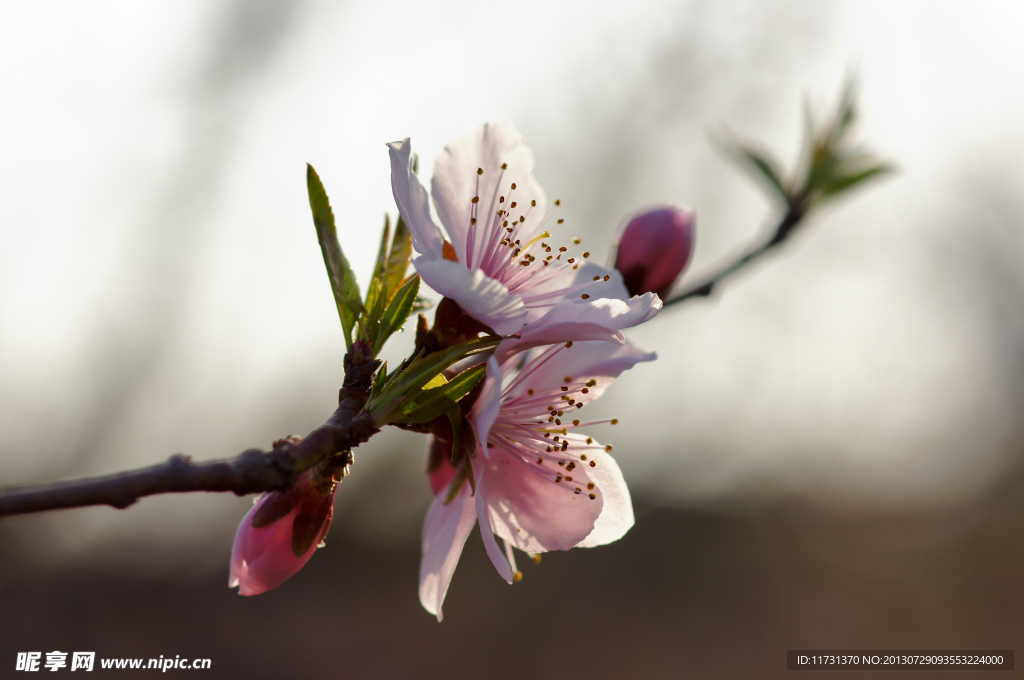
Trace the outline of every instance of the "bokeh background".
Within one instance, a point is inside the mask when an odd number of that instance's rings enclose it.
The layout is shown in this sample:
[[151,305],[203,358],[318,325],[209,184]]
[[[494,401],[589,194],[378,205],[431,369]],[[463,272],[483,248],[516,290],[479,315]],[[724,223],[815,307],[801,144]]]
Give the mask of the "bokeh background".
[[[722,134],[756,141],[791,168],[801,144],[804,106],[826,112],[851,69],[861,82],[859,138],[899,169],[816,215],[790,243],[722,287],[716,297],[673,308],[629,337],[661,358],[626,375],[595,408],[622,421],[597,437],[612,441],[637,505],[637,527],[615,546],[548,555],[512,588],[497,579],[475,534],[463,554],[440,625],[417,605],[418,531],[430,496],[422,475],[425,439],[389,431],[357,450],[354,471],[340,489],[329,544],[291,581],[264,596],[244,599],[225,587],[230,541],[250,500],[212,493],[149,498],[127,511],[95,508],[0,520],[0,668],[12,673],[16,651],[92,650],[100,657],[208,656],[213,677],[493,678],[776,677],[784,675],[786,648],[1021,648],[1024,632],[1024,300],[1024,77],[1024,11],[1017,3],[668,1],[546,3],[195,0],[175,2],[0,3],[0,484],[15,484],[102,473],[158,462],[179,451],[201,458],[225,457],[319,425],[335,408],[344,345],[304,194],[304,162],[316,166],[332,199],[344,248],[365,283],[385,212],[394,213],[385,142],[411,135],[425,177],[444,143],[484,119],[510,118],[527,137],[546,193],[563,200],[566,224],[601,261],[625,215],[654,203],[690,204],[700,215],[692,278],[757,242],[779,214],[759,185],[721,152]],[[408,332],[388,354],[408,352]]]

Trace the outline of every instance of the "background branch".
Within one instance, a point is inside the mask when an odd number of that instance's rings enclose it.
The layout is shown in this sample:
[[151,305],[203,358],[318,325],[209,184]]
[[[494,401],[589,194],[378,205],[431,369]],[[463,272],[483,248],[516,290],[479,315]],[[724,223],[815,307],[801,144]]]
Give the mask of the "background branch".
[[238,495],[287,490],[300,473],[336,455],[344,455],[379,431],[369,413],[362,411],[368,396],[371,377],[378,364],[369,352],[357,344],[345,357],[345,379],[339,395],[339,406],[329,419],[302,439],[290,437],[276,441],[270,452],[252,448],[231,459],[193,463],[188,456],[176,455],[164,463],[139,470],[98,477],[39,485],[14,486],[0,491],[0,516],[105,504],[122,510],[133,504],[141,497],[165,493],[202,491],[213,492],[232,492]]

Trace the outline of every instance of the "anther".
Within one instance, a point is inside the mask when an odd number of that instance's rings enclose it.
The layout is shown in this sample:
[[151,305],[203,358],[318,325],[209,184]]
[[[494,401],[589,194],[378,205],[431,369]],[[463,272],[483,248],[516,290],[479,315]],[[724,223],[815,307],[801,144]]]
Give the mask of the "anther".
[[613,448],[611,444],[609,444],[605,446],[605,451],[607,452],[611,452]]
[[538,457],[537,462],[538,465],[542,465],[544,460],[542,457]]
[[588,258],[590,255],[589,250],[588,252],[584,252],[583,255],[584,258]]
[[477,170],[477,174],[480,175],[484,174],[483,173],[483,169],[482,168],[478,168]]
[[589,390],[587,387],[585,387],[581,389],[581,393],[586,394],[590,391]]
[[531,388],[529,388],[527,392],[529,393],[527,394],[531,396],[534,394],[534,390]]
[[566,261],[571,264],[575,262],[574,258],[570,258]]
[[570,341],[565,344],[565,348],[571,348],[574,342]]
[[560,206],[561,204],[561,203],[560,199],[556,199],[554,202],[554,203],[556,206]]
[[562,477],[561,476],[557,476],[555,480],[556,483],[560,483],[562,481]]
[[572,476],[568,476],[568,474],[565,478],[565,480],[569,482],[573,481],[573,480]]
[[568,387],[564,385],[560,387],[561,391],[566,392],[564,391],[568,391]]
[[535,207],[536,205],[536,200],[531,200],[531,207]]
[[596,495],[590,492],[589,497],[592,500],[596,499]]
[[501,165],[501,169],[504,170],[508,169],[507,168],[507,163],[502,163]]
[[[557,425],[561,425],[561,423],[560,419],[556,418],[555,420],[555,424]],[[561,411],[558,411],[559,415],[561,415]],[[556,439],[557,441],[557,438]]]
[[587,294],[582,294],[581,297],[584,301],[585,300],[589,299],[590,296]]
[[580,422],[578,419],[575,419],[572,421],[574,426],[578,426]]
[[574,237],[572,240],[572,241],[575,245],[579,245],[581,242],[581,241],[578,237]]
[[475,204],[479,202],[479,198],[478,196],[474,196],[471,200],[471,203]]
[[593,281],[597,281],[600,280],[601,277],[599,276],[594,276],[593,279]]
[[567,383],[573,382],[572,381],[572,377],[570,376],[565,376],[564,378],[564,382]]
[[522,572],[520,571],[516,571],[513,578],[514,582],[518,582],[522,580],[523,576]]
[[547,448],[546,446],[546,451],[549,452],[549,453],[553,451],[552,447],[548,446]]
[[499,203],[504,203],[505,197],[503,196],[501,196],[499,200]]
[[605,275],[603,280],[607,282],[610,278],[610,275]]
[[561,224],[564,223],[564,219],[558,219],[557,222],[557,224]]
[[596,461],[592,460],[589,463],[589,464],[591,467],[595,467],[596,465]]
[[[556,412],[558,416],[562,416],[564,411],[560,410]],[[557,423],[560,424],[560,423],[561,422]]]
[[595,483],[591,482],[587,484],[587,488],[588,490],[592,490],[594,488],[594,484]]
[[587,460],[587,456],[586,454],[582,454],[580,457],[582,461],[586,461]]
[[592,438],[588,437],[586,440],[587,445],[592,444],[593,440]]
[[[514,208],[517,207],[517,202],[514,201],[510,203],[510,208]],[[514,188],[514,185],[513,186]]]
[[566,252],[567,250],[567,248],[563,246],[559,248],[559,252]]
[[610,424],[614,425],[618,424],[618,419],[614,418],[612,420],[611,418]]
[[581,489],[578,487],[576,487],[574,493],[578,495],[581,493]]
[[516,184],[514,183],[511,184],[511,189],[514,190],[516,189]]

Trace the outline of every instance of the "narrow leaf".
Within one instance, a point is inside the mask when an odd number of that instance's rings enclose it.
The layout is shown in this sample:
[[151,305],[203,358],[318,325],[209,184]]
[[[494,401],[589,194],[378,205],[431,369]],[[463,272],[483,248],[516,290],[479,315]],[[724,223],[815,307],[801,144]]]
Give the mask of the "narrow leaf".
[[404,279],[410,262],[412,251],[412,238],[400,215],[395,227],[394,237],[384,270],[383,277],[385,288],[388,292],[389,298],[395,295]]
[[398,289],[387,308],[380,317],[380,331],[374,347],[375,356],[380,351],[389,338],[405,324],[412,312],[419,288],[420,277],[414,274]]
[[768,182],[778,195],[785,201],[788,195],[782,179],[774,164],[761,154],[747,147],[740,146],[739,150],[745,160],[751,163]]
[[867,180],[882,174],[890,172],[894,169],[890,166],[885,164],[881,164],[876,166],[846,175],[835,178],[830,184],[822,189],[822,193],[828,196],[835,196],[849,190]]
[[359,288],[354,274],[342,250],[338,240],[334,216],[325,190],[316,172],[311,165],[307,165],[307,188],[315,226],[343,329],[347,348],[352,348],[352,330],[355,325],[358,314],[362,311]]
[[453,407],[483,379],[487,364],[480,364],[464,371],[443,385],[422,391],[422,393],[404,403],[402,409],[404,414],[398,422],[420,423],[427,422],[444,414]]

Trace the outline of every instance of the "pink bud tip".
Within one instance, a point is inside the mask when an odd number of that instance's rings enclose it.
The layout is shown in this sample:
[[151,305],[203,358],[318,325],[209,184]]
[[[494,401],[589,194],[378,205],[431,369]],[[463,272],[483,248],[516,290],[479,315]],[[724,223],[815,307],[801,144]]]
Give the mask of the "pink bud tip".
[[326,494],[313,483],[310,472],[305,472],[286,493],[274,492],[263,495],[243,519],[236,533],[230,563],[229,587],[238,586],[240,595],[256,595],[277,587],[304,566],[328,531],[333,513],[334,486]]
[[689,209],[667,206],[639,214],[630,220],[623,231],[618,247],[615,267],[622,274],[625,285],[631,296],[652,292],[663,298],[689,263],[693,248],[694,238],[695,213]]

